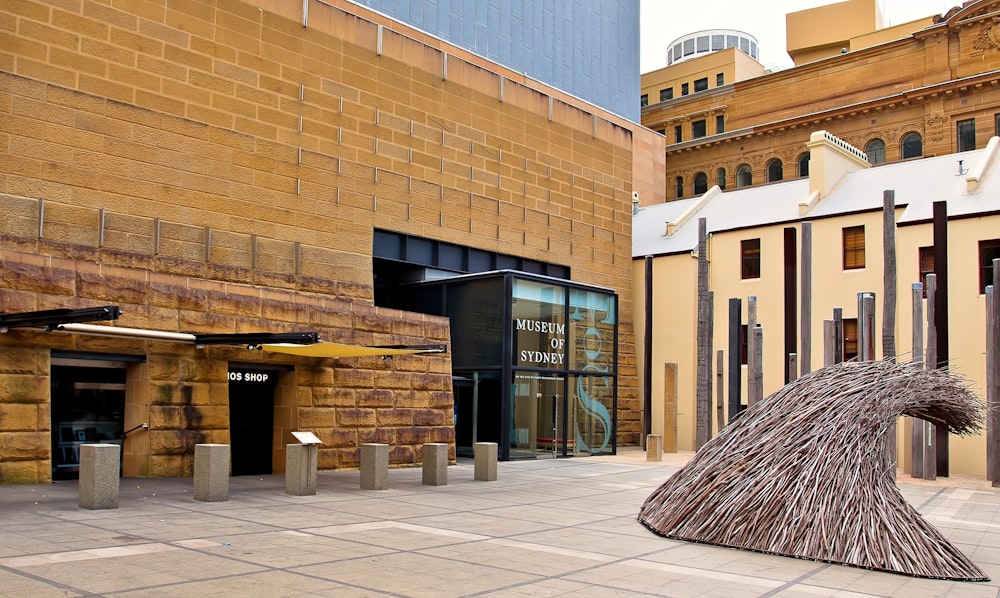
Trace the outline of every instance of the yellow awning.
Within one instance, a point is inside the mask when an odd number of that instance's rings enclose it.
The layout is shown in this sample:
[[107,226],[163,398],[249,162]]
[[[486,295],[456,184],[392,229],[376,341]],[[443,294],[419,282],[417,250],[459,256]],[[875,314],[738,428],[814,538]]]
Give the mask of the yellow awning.
[[283,343],[271,344],[261,344],[260,348],[266,351],[300,356],[338,358],[376,356],[386,356],[429,353],[445,353],[445,345],[403,346],[364,346],[352,345],[329,342],[320,342],[307,345]]

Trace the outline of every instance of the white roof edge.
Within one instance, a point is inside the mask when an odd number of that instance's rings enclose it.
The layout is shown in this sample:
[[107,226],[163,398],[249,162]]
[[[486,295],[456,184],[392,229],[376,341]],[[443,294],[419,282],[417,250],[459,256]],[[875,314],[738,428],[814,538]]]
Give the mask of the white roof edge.
[[667,236],[671,236],[673,232],[685,226],[691,218],[699,212],[714,198],[722,194],[722,191],[718,185],[715,185],[705,193],[673,222],[668,222],[668,227]]
[[985,177],[998,152],[998,148],[1000,148],[1000,138],[995,136],[991,137],[978,161],[971,165],[965,178],[966,182],[966,193],[969,194],[977,192],[981,183]]

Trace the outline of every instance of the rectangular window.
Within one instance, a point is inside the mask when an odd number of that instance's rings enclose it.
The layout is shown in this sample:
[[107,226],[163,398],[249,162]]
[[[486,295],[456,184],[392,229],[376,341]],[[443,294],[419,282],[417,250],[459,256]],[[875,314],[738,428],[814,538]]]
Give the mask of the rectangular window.
[[995,130],[994,135],[996,136],[1000,136],[1000,113],[996,114],[995,115],[995,121],[994,126],[995,124]]
[[846,361],[854,358],[858,356],[858,321],[856,318],[852,319],[845,318],[842,320],[843,326],[843,359]]
[[975,130],[975,118],[958,121],[956,125],[957,131],[957,152],[969,151],[976,149]]
[[845,227],[843,230],[843,270],[856,269],[860,269],[865,267],[865,227],[863,226]]
[[741,240],[741,279],[760,279],[761,256],[760,251],[760,238]]
[[716,86],[723,86],[725,83],[725,77],[724,73],[717,73],[716,78]]
[[919,280],[923,286],[923,297],[926,298],[927,294],[927,275],[934,272],[934,250],[933,246],[919,247]]
[[720,134],[725,132],[725,120],[724,115],[716,115],[716,134]]
[[692,121],[691,126],[692,134],[692,138],[696,139],[704,137],[707,135],[707,127],[706,122],[703,118],[702,120]]
[[682,83],[681,86],[681,90],[682,96],[688,95],[689,93],[689,84],[687,83]]
[[694,91],[699,92],[704,91],[708,89],[708,79],[707,77],[701,78],[694,81]]
[[665,136],[666,132],[666,130],[664,129],[658,129],[655,131],[661,135]]
[[669,100],[673,98],[673,89],[671,86],[670,88],[660,89],[660,102]]
[[648,94],[642,94],[640,98],[640,107],[644,107],[648,106]]
[[1000,259],[1000,239],[994,239],[992,240],[983,240],[979,241],[979,251],[981,268],[979,294],[984,294],[986,286],[994,285],[994,292],[997,292],[997,286],[1000,281],[993,281],[993,259]]
[[675,143],[681,143],[683,139],[682,125],[676,125],[674,128]]

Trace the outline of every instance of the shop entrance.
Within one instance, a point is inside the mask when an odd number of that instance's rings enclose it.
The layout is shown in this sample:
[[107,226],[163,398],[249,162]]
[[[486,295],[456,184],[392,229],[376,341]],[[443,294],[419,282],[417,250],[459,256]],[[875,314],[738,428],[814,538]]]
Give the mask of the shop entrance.
[[102,443],[121,445],[123,440],[126,380],[126,363],[115,361],[65,359],[53,358],[51,370],[51,400],[52,480],[78,479],[79,475],[79,448],[81,444]]
[[274,395],[278,380],[278,372],[237,364],[230,364],[229,373],[230,445],[232,476],[272,474],[274,420]]

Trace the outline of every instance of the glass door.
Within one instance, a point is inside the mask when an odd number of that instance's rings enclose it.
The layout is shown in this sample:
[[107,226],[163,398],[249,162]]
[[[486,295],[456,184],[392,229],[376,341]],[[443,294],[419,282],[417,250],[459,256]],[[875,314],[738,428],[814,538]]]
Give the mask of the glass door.
[[510,458],[525,458],[545,456],[554,457],[563,454],[564,448],[568,449],[569,454],[573,454],[574,444],[572,440],[567,441],[567,430],[573,429],[573,421],[567,421],[567,403],[564,388],[564,378],[560,376],[534,372],[515,372],[511,408],[511,437]]

